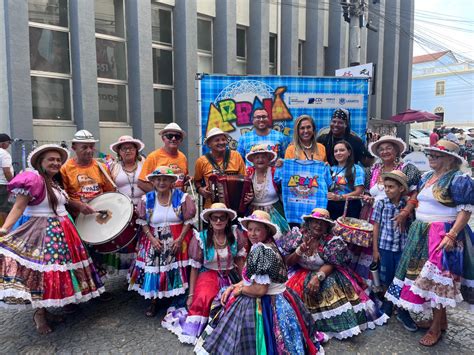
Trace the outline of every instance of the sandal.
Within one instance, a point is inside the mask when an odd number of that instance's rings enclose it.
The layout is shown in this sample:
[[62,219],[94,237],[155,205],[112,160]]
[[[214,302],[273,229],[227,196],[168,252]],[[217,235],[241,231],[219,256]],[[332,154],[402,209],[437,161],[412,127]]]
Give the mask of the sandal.
[[65,320],[64,316],[58,314],[54,314],[49,312],[46,312],[46,319],[48,322],[57,323],[63,323]]
[[[431,320],[423,320],[416,322],[416,325],[421,329],[427,329],[431,328],[432,322],[434,322],[430,319]],[[443,322],[441,325],[441,331],[446,331],[448,326],[447,323]]]
[[52,332],[52,328],[50,327],[46,318],[46,313],[41,317],[37,317],[39,310],[34,311],[33,320],[36,327],[36,329],[40,334],[44,335],[48,334]]
[[437,344],[441,337],[441,332],[437,335],[433,332],[430,330],[428,330],[426,334],[420,339],[419,343],[424,346],[430,347],[435,345],[436,344]]
[[152,302],[145,312],[145,316],[151,318],[156,316],[158,312],[158,307],[157,302]]

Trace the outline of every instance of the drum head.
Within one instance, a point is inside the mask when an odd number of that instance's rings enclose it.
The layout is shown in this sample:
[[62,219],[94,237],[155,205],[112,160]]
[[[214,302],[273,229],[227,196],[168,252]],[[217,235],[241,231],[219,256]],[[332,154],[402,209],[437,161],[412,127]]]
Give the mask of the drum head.
[[102,210],[107,211],[107,214],[93,214],[87,215],[79,214],[76,220],[76,226],[80,236],[83,241],[92,245],[105,243],[113,239],[127,227],[133,216],[133,203],[128,197],[120,193],[110,192],[99,196],[90,201],[89,205],[97,211]]

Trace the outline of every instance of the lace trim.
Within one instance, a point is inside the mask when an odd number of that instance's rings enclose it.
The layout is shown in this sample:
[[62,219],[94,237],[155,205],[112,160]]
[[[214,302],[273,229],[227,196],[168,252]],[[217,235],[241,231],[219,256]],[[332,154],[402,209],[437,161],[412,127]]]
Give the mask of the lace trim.
[[135,267],[142,269],[146,273],[158,274],[166,272],[177,269],[186,267],[191,264],[190,260],[188,259],[189,260],[179,261],[167,265],[161,266],[148,266],[142,261],[138,261],[138,259],[135,263]]
[[425,302],[429,307],[434,308],[449,307],[448,306],[453,308],[456,307],[456,304],[462,302],[464,297],[459,293],[456,294],[454,299],[440,296],[433,292],[428,290],[424,290],[413,284],[410,288],[411,292],[423,298],[429,302]]
[[[326,319],[338,316],[348,311],[353,308],[351,304],[350,303],[346,303],[341,306],[335,309],[330,310],[321,312],[313,313],[312,315],[313,319],[317,321],[317,320]],[[354,310],[355,312],[355,307]]]
[[1,300],[0,307],[7,308],[21,309],[36,308],[62,307],[68,304],[76,303],[81,303],[86,302],[95,297],[99,297],[101,293],[105,292],[105,287],[101,287],[96,290],[85,295],[80,292],[76,293],[72,296],[65,298],[61,299],[57,299],[37,300],[33,301],[30,293],[24,291],[20,291],[11,289],[7,289],[0,292],[0,299],[11,297],[22,299],[31,303],[29,304],[14,304],[10,305]]
[[474,205],[468,204],[464,204],[456,206],[456,211],[458,212],[465,211],[473,213],[474,211]]
[[271,284],[271,281],[269,275],[252,275],[250,279],[250,280],[255,282],[256,283],[264,285],[267,284]]
[[454,287],[454,282],[453,278],[444,276],[442,275],[440,270],[434,264],[429,261],[426,261],[418,277],[427,279],[443,285],[448,286]]
[[15,196],[18,195],[30,196],[33,199],[30,201],[34,201],[35,198],[32,195],[29,190],[23,188],[19,188],[19,187],[11,190],[11,194]]
[[466,287],[474,288],[474,280],[473,280],[462,278],[461,281],[461,285],[468,286]]
[[362,333],[360,326],[358,326],[339,332],[325,332],[325,334],[330,338],[328,339],[335,338],[341,340],[346,339],[359,334]]
[[188,283],[184,283],[183,285],[184,287],[179,288],[171,290],[172,291],[151,291],[147,292],[140,288],[140,286],[136,284],[129,286],[128,290],[131,290],[136,291],[142,296],[146,299],[166,298],[173,297],[179,295],[184,294],[186,290],[188,287]]
[[194,268],[199,269],[203,266],[202,263],[199,262],[192,259],[189,259],[189,263],[188,265]]
[[405,300],[401,299],[399,299],[396,303],[394,302],[395,305],[403,308],[414,313],[432,314],[431,313],[431,309],[432,309],[429,302],[426,302],[422,304],[415,304]]
[[87,268],[93,263],[90,257],[88,259],[75,263],[68,262],[68,263],[62,265],[58,264],[40,264],[30,261],[26,260],[22,258],[18,255],[4,248],[0,248],[0,254],[1,254],[14,260],[23,266],[36,271],[43,272],[48,272],[52,271],[59,272],[64,272],[72,270],[76,270],[80,269]]

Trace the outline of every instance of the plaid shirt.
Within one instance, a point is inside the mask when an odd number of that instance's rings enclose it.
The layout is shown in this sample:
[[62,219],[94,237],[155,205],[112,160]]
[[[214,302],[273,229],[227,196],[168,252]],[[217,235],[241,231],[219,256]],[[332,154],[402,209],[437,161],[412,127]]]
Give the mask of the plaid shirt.
[[238,143],[237,150],[244,160],[247,166],[251,165],[246,159],[246,154],[248,154],[253,146],[261,144],[267,145],[267,147],[276,152],[279,158],[283,159],[287,147],[290,141],[290,138],[278,131],[272,129],[268,135],[264,136],[260,136],[256,134],[254,129],[242,135],[239,139]]
[[331,183],[330,169],[328,164],[320,161],[300,160],[285,160],[281,168],[276,169],[274,179],[276,183],[281,183],[282,195],[286,218],[289,223],[302,223],[302,215],[308,214],[315,208],[327,208],[327,197],[328,189]]
[[378,244],[380,249],[396,252],[401,251],[405,245],[407,239],[410,220],[407,220],[407,224],[404,232],[402,233],[395,227],[395,223],[392,219],[399,214],[400,210],[406,206],[407,202],[407,198],[403,197],[397,207],[390,201],[388,197],[386,197],[376,202],[372,215],[372,220],[380,225],[379,229]]

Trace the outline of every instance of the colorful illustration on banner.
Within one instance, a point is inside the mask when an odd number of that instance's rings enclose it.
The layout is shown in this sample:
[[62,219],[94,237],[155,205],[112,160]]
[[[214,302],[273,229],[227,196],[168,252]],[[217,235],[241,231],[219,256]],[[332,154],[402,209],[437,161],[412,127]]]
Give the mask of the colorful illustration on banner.
[[305,176],[299,175],[294,175],[289,178],[287,186],[290,188],[291,193],[295,196],[300,198],[304,198],[312,196],[315,194],[319,186],[318,181],[318,176],[316,175],[312,177]]

